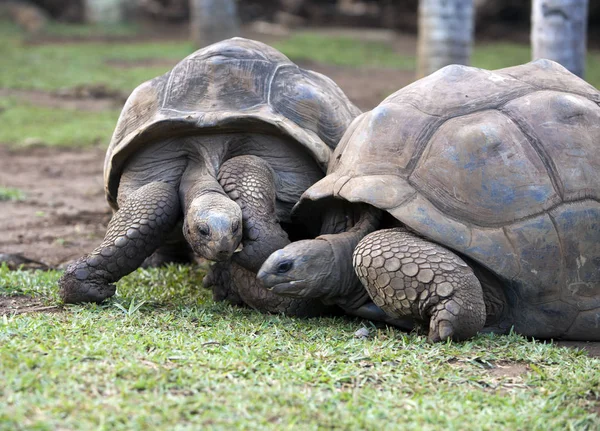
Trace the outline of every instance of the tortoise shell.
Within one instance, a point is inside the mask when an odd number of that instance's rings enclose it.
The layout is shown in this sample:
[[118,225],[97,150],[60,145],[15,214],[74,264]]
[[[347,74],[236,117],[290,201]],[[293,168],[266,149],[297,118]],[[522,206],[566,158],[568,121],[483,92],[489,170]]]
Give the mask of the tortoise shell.
[[275,133],[291,137],[305,148],[325,171],[331,152],[350,123],[360,112],[333,81],[321,74],[299,68],[280,52],[262,43],[242,38],[232,38],[199,50],[182,60],[169,72],[142,84],[133,91],[124,106],[106,154],[104,169],[105,192],[109,202],[115,209],[118,186],[123,167],[129,155],[151,142],[167,137],[190,134],[246,131]]
[[418,233],[471,259],[495,273],[503,282],[518,332],[539,337],[562,335],[578,337],[583,328],[595,328],[597,338],[600,333],[600,92],[556,63],[545,59],[523,65],[494,71],[455,65],[446,67],[390,95],[375,109],[356,118],[337,147],[330,162],[327,176],[306,191],[296,209],[298,214],[310,206],[310,202],[332,197],[370,204],[387,212]]

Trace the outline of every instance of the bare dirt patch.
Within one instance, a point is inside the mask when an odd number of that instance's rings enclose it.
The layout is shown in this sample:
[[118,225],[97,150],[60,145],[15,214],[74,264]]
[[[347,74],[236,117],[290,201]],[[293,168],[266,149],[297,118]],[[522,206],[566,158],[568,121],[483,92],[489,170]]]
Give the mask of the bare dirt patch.
[[487,370],[488,374],[498,378],[508,378],[512,379],[519,378],[524,375],[529,371],[527,364],[518,362],[497,362],[494,367]]
[[0,186],[20,189],[26,194],[25,200],[18,202],[0,202],[0,252],[9,253],[19,253],[29,258],[41,261],[51,266],[56,266],[72,260],[91,250],[100,243],[111,215],[111,212],[104,198],[102,172],[104,150],[98,149],[82,151],[41,148],[13,151],[0,146]]
[[519,362],[508,362],[502,361],[494,363],[491,368],[486,368],[486,374],[491,378],[483,383],[491,389],[499,391],[503,393],[513,389],[522,389],[527,387],[523,379],[530,370],[529,366],[525,363]]
[[59,312],[62,308],[58,306],[50,306],[43,303],[40,299],[23,295],[11,296],[6,296],[0,295],[0,316],[15,314],[22,314],[38,312]]

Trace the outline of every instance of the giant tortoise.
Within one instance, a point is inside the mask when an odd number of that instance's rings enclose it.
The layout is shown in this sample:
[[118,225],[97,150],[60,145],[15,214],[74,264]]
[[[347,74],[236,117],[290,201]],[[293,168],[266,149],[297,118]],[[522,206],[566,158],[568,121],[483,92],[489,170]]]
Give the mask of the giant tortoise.
[[[185,238],[195,253],[210,260],[223,261],[230,259],[239,246],[244,230],[242,221],[244,196],[259,200],[276,198],[273,218],[282,223],[288,222],[291,209],[305,189],[323,176],[332,151],[350,122],[360,112],[331,80],[321,74],[301,69],[278,51],[262,43],[241,38],[234,38],[208,46],[190,55],[165,74],[136,87],[124,106],[106,155],[104,169],[105,191],[108,202],[115,211],[102,245],[69,266],[60,280],[61,296],[65,302],[98,302],[115,294],[114,282],[137,268],[161,245],[166,261],[176,251],[186,250]],[[259,233],[255,226],[247,240],[261,242],[264,249],[278,249],[268,243],[270,232]],[[217,179],[219,171],[226,164],[228,186],[227,193]],[[273,189],[264,194],[252,188],[265,180]],[[252,253],[246,253],[250,266],[260,267]],[[253,205],[246,207],[245,218],[252,218]],[[264,175],[255,182],[249,181],[254,173]],[[235,190],[236,184],[245,189],[245,194]],[[270,238],[280,239],[280,230]],[[239,182],[231,179],[239,174]]]
[[305,192],[295,211],[319,225],[318,213],[326,214],[322,232],[330,232],[335,221],[359,210],[358,220],[350,230],[294,243],[270,255],[258,276],[274,292],[301,297],[319,297],[333,303],[362,295],[354,270],[375,304],[391,316],[429,325],[429,340],[465,339],[483,329],[504,333],[512,329],[529,337],[600,340],[600,91],[552,61],[540,60],[523,65],[494,71],[451,65],[394,93],[373,110],[357,118],[348,129],[328,166],[328,175]]

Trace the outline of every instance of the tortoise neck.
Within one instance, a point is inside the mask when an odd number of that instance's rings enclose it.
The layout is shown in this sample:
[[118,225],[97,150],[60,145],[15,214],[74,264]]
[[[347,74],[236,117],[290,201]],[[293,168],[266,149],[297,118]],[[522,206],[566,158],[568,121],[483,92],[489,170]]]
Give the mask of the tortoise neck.
[[218,199],[219,195],[226,198],[227,196],[220,185],[216,178],[216,173],[211,164],[207,164],[196,161],[194,163],[190,163],[183,174],[180,185],[180,195],[183,205],[184,211],[187,211],[195,200],[202,197],[206,198],[210,195]]
[[345,232],[321,235],[317,239],[325,240],[330,244],[334,258],[333,270],[329,280],[332,285],[328,291],[332,293],[323,298],[325,304],[334,303],[344,308],[355,309],[370,300],[366,290],[354,272],[353,263],[353,253],[359,241],[365,236],[378,228],[381,217],[381,211],[368,205],[354,205],[348,210],[357,215],[358,221]]

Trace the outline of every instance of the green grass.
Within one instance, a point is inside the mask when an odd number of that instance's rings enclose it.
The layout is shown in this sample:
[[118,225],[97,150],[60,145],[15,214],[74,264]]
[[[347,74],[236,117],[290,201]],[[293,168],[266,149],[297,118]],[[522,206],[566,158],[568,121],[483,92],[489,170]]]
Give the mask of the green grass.
[[18,189],[14,188],[9,188],[0,186],[0,201],[22,201],[26,199],[26,196],[24,192]]
[[140,29],[137,25],[129,23],[123,24],[99,25],[64,23],[50,21],[44,30],[44,34],[51,36],[55,36],[67,38],[77,38],[112,37],[118,37],[120,38],[136,36],[140,33]]
[[112,60],[131,61],[158,58],[176,61],[183,58],[193,51],[191,44],[183,42],[137,43],[74,43],[59,45],[55,44],[30,46],[16,42],[0,44],[0,55],[3,59],[3,64],[11,66],[0,69],[0,87],[25,89],[54,90],[82,85],[104,84],[110,88],[127,92],[131,91],[142,82],[169,71],[169,66],[144,66],[121,68],[111,66],[107,63]]
[[[600,419],[591,412],[600,397],[600,361],[577,351],[526,340],[519,336],[478,336],[471,342],[428,345],[423,336],[404,334],[396,330],[370,328],[372,336],[366,340],[354,338],[354,332],[365,323],[341,318],[296,319],[275,315],[266,315],[213,302],[206,291],[196,288],[203,273],[184,267],[173,266],[163,270],[137,271],[119,283],[117,298],[103,305],[69,306],[64,312],[49,314],[30,314],[0,317],[0,429],[200,429],[337,429],[478,430],[517,429],[526,430],[599,429]],[[0,293],[42,294],[52,304],[56,299],[57,272],[11,272],[0,266]],[[523,374],[511,378],[492,373],[500,366],[514,363],[528,367]]]
[[33,143],[37,145],[83,147],[97,144],[107,146],[119,115],[119,110],[111,110],[95,112],[65,109],[59,109],[34,105],[9,99],[0,99],[0,120],[2,124],[0,131],[0,144],[5,144],[13,146],[23,146]]
[[377,42],[367,42],[348,37],[342,37],[324,36],[317,33],[303,33],[292,36],[288,39],[276,43],[272,45],[294,61],[314,61],[329,64],[358,67],[384,67],[402,69],[414,69],[416,59],[412,56],[405,56],[395,53],[388,44]]

